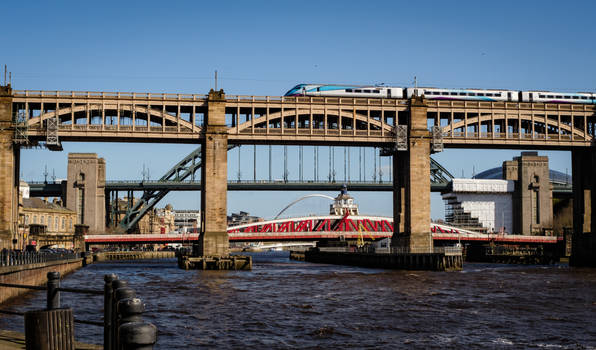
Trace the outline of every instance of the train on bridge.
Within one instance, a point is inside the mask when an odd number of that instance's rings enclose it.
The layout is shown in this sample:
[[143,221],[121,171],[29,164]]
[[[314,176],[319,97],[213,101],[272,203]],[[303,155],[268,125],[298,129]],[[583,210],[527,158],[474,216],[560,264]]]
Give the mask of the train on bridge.
[[525,91],[490,89],[449,89],[429,87],[394,87],[381,85],[377,86],[339,85],[316,84],[298,84],[287,92],[284,96],[318,96],[341,97],[388,98],[394,98],[398,99],[424,95],[426,99],[441,100],[463,100],[495,102],[499,101],[522,102],[565,103],[596,104],[596,93],[574,93],[539,91]]

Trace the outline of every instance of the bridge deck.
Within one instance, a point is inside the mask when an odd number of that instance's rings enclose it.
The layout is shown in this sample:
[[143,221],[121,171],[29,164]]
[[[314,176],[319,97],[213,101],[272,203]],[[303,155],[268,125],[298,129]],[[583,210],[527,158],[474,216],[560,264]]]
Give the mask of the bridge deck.
[[[58,119],[58,137],[64,141],[119,141],[197,143],[202,136],[202,127],[208,104],[206,95],[102,92],[13,90],[14,110],[27,125],[30,139],[39,141],[47,138],[46,119]],[[226,119],[230,143],[313,144],[389,145],[395,142],[396,134],[394,129],[401,113],[408,113],[410,101],[402,99],[322,97],[243,96],[226,96]],[[428,125],[441,127],[444,147],[507,147],[524,148],[533,147],[556,148],[575,146],[593,146],[596,120],[596,106],[587,104],[564,104],[509,102],[455,101],[426,100]]]

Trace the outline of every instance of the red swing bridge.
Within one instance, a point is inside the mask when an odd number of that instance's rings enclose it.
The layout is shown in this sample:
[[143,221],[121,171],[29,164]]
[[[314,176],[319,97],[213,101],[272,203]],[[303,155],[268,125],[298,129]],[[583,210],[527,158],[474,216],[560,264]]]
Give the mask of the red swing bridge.
[[[301,241],[318,241],[322,240],[359,239],[374,241],[386,238],[390,238],[393,234],[393,219],[389,217],[358,215],[326,215],[324,216],[310,216],[270,220],[229,227],[227,231],[231,242]],[[555,244],[563,239],[559,236],[535,236],[489,233],[480,233],[438,223],[430,223],[429,232],[435,243],[448,244],[452,242],[487,242],[491,241],[506,244]],[[133,234],[85,235],[85,244],[153,244],[176,243],[190,243],[199,239],[199,233],[193,232],[182,234],[173,233],[167,234]]]

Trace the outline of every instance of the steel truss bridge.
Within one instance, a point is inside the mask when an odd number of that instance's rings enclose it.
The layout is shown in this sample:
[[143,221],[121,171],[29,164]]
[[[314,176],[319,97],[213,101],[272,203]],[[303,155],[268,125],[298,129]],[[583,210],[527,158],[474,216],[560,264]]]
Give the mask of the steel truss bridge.
[[[314,241],[323,240],[354,239],[377,240],[393,236],[393,219],[389,217],[371,216],[328,216],[311,216],[271,220],[230,227],[228,229],[229,240],[233,242],[296,241]],[[458,241],[465,242],[492,241],[509,244],[554,244],[562,239],[552,236],[536,236],[493,234],[483,234],[442,224],[432,223],[429,232],[435,241]],[[134,234],[112,235],[85,235],[86,244],[152,244],[175,243],[190,243],[199,239],[198,232],[188,234]]]
[[[102,141],[199,143],[204,136],[203,125],[208,106],[207,95],[104,92],[48,91],[13,90],[13,108],[18,126],[15,139],[32,143],[45,142],[49,148],[61,149],[61,141]],[[408,99],[394,99],[322,97],[226,96],[225,109],[229,144],[342,144],[387,146],[401,143],[408,112]],[[583,104],[560,104],[513,102],[448,101],[426,100],[428,126],[433,128],[433,149],[441,151],[443,147],[559,148],[593,145],[596,121],[596,106]]]

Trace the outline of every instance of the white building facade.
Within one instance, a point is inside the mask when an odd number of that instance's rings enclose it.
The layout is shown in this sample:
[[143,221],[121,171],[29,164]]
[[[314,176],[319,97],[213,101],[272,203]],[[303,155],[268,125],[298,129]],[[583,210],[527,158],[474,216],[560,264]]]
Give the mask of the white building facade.
[[446,201],[446,223],[461,227],[466,225],[470,229],[485,232],[503,232],[512,233],[513,225],[512,219],[513,195],[516,183],[512,180],[494,180],[472,179],[453,179],[450,192],[442,194],[442,198]]

